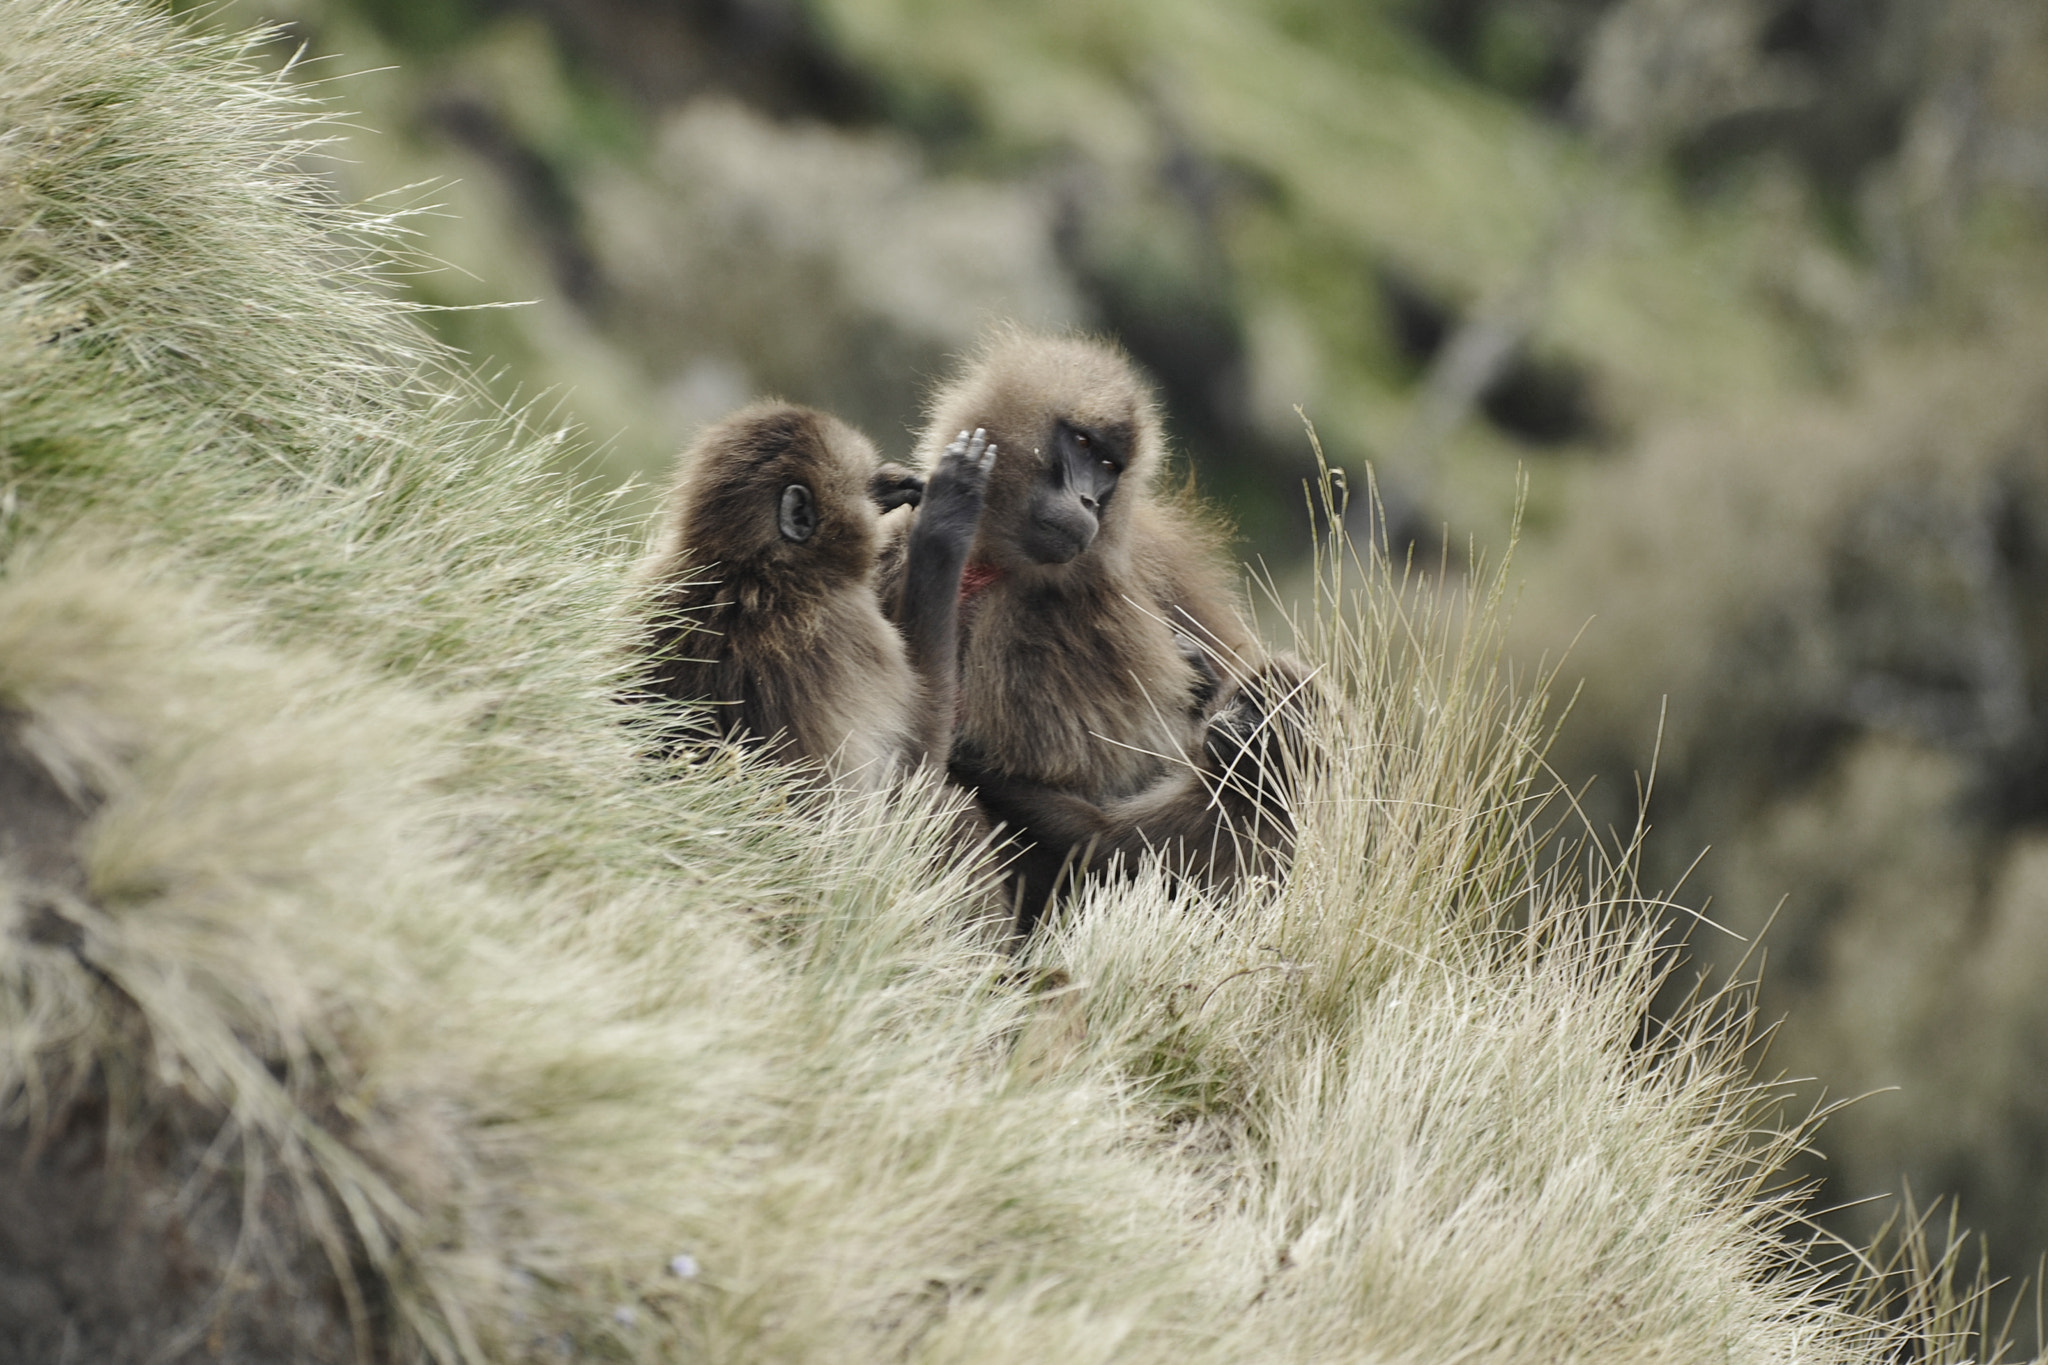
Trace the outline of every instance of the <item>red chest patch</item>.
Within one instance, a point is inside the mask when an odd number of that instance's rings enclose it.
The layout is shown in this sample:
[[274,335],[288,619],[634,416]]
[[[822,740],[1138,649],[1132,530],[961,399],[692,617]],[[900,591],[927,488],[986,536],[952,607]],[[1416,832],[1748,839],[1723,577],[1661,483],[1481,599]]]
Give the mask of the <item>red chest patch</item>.
[[963,608],[987,588],[1003,577],[1003,571],[998,567],[984,563],[969,563],[962,572],[959,593],[959,603]]

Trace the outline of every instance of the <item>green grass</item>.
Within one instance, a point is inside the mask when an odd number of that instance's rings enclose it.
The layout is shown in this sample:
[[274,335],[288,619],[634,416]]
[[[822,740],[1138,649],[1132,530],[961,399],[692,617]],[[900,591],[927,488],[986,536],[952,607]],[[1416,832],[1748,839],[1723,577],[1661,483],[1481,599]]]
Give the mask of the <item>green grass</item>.
[[[914,798],[801,806],[772,772],[737,754],[659,770],[637,755],[613,704],[630,633],[629,546],[558,475],[560,437],[493,410],[374,274],[404,228],[329,201],[310,169],[305,97],[151,9],[96,0],[20,0],[0,13],[0,467],[7,517],[0,584],[0,702],[46,765],[93,793],[72,948],[23,933],[16,886],[0,949],[0,1122],[36,1131],[80,1091],[194,1102],[219,1119],[224,1170],[285,1172],[292,1220],[347,1272],[371,1355],[448,1360],[550,1359],[561,1342],[616,1360],[1880,1360],[1917,1339],[1958,1360],[1971,1346],[1938,1311],[1884,1326],[1810,1261],[1772,1173],[1801,1136],[1748,1075],[1740,1000],[1716,996],[1642,1045],[1644,1011],[1665,970],[1650,910],[1612,869],[1584,888],[1539,874],[1535,847],[1550,824],[1539,689],[1512,687],[1499,660],[1500,575],[1448,609],[1425,609],[1381,563],[1334,545],[1295,634],[1334,698],[1292,879],[1218,903],[1171,895],[1150,876],[1096,896],[1018,964],[985,950],[970,919],[973,871],[946,865],[940,817]],[[1926,1267],[1894,1276],[1939,1305]]]

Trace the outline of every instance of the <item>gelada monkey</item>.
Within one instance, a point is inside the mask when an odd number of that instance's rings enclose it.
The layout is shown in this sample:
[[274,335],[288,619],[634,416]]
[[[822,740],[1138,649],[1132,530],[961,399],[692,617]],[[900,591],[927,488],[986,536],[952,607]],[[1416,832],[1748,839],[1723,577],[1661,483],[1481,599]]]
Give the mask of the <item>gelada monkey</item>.
[[[998,336],[934,398],[920,452],[936,466],[949,433],[980,428],[1006,452],[987,482],[982,514],[962,581],[959,723],[951,753],[952,772],[1027,848],[1012,870],[1020,933],[1029,933],[1050,897],[1093,855],[1158,848],[1170,863],[1210,880],[1228,880],[1283,857],[1293,828],[1273,759],[1295,746],[1300,734],[1286,713],[1304,681],[1297,666],[1268,658],[1237,609],[1223,533],[1187,499],[1154,489],[1163,458],[1160,422],[1150,391],[1120,350],[1091,340],[1012,332]],[[885,592],[899,621],[917,611],[906,559],[885,565]]]
[[[882,790],[929,759],[943,764],[954,723],[959,585],[997,448],[979,434],[956,441],[935,460],[927,482],[881,463],[867,438],[827,413],[774,401],[748,407],[709,427],[687,453],[658,520],[659,534],[638,575],[656,586],[656,618],[644,642],[650,658],[642,693],[673,700],[710,702],[705,721],[715,734],[762,746],[779,759],[822,773],[831,783],[863,790]],[[922,501],[921,511],[902,548],[899,618],[894,625],[881,612],[876,580],[884,510]]]

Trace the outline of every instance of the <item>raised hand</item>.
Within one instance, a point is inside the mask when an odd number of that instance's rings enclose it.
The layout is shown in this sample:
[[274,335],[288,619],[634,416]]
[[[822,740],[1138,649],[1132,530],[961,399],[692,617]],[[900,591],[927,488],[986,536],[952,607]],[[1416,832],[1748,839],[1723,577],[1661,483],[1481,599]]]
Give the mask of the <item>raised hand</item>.
[[978,521],[989,476],[997,455],[997,446],[987,440],[985,429],[977,428],[971,433],[963,431],[946,449],[926,485],[918,523],[919,531],[952,542],[963,556],[971,543],[973,529]]

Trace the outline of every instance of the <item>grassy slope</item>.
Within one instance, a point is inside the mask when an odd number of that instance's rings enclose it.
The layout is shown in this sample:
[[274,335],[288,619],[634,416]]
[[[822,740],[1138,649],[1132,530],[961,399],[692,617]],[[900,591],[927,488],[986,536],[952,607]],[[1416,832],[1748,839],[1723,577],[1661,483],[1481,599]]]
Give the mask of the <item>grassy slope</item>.
[[[1303,634],[1351,706],[1329,722],[1334,771],[1308,812],[1298,872],[1284,892],[1215,907],[1170,902],[1148,881],[1100,900],[1035,954],[1074,988],[1034,999],[959,921],[965,874],[932,869],[928,822],[902,807],[793,812],[772,777],[735,759],[657,775],[638,766],[610,704],[627,554],[549,473],[554,438],[480,411],[468,386],[367,276],[378,227],[325,201],[301,168],[296,97],[150,10],[98,0],[19,0],[0,13],[0,462],[8,514],[0,607],[0,698],[42,761],[94,794],[73,948],[28,934],[17,887],[0,948],[0,1099],[8,1126],[53,1123],[77,1087],[196,1102],[222,1118],[222,1160],[289,1171],[302,1226],[357,1257],[380,1353],[545,1358],[564,1337],[616,1358],[1073,1360],[1414,1359],[1816,1360],[1877,1358],[1886,1343],[1786,1252],[1765,1187],[1783,1141],[1759,1132],[1761,1101],[1705,1015],[1670,1033],[1657,1066],[1634,1044],[1655,964],[1625,903],[1589,917],[1527,871],[1540,721],[1495,675],[1487,599],[1452,623],[1408,619],[1382,578]],[[1486,927],[1526,911],[1532,930]]]

